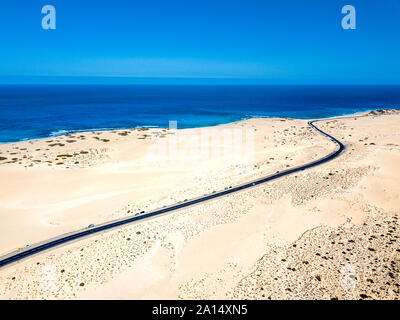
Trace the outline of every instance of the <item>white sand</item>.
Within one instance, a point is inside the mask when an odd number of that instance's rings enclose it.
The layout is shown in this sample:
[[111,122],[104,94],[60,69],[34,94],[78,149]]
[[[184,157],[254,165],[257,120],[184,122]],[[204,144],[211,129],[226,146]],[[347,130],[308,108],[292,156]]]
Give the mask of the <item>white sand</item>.
[[[395,222],[400,206],[399,173],[400,147],[399,114],[389,114],[318,123],[320,127],[343,141],[347,147],[345,154],[330,163],[283,178],[259,187],[142,223],[126,227],[68,245],[0,270],[0,298],[109,298],[113,299],[182,298],[337,298],[359,298],[360,293],[377,298],[389,298],[398,295],[398,270],[375,275],[361,266],[370,260],[372,269],[398,266],[398,230]],[[331,152],[336,146],[308,128],[305,120],[252,119],[215,128],[173,130],[151,129],[147,131],[129,130],[127,135],[118,135],[124,131],[82,134],[0,146],[0,156],[18,158],[17,162],[0,164],[0,178],[8,183],[0,192],[0,253],[65,232],[141,211],[159,207],[272,173],[283,168],[309,162]],[[364,222],[391,220],[382,239],[392,243],[378,252],[381,258],[355,251],[350,265],[373,278],[374,286],[360,275],[355,289],[346,290],[341,287],[343,262],[347,262],[338,248],[329,248],[323,235],[343,231],[339,237],[346,239],[355,232],[360,232],[360,246],[364,247],[376,240],[370,237],[362,238]],[[315,256],[319,246],[299,249],[292,244],[313,240],[335,256],[328,267],[314,260],[305,265],[301,258],[308,255]],[[292,263],[302,266],[293,271],[281,259],[290,252]],[[66,158],[63,165],[54,165],[56,154],[74,154]],[[226,145],[239,146],[234,135],[245,135],[240,150],[229,149]],[[158,157],[154,159],[154,150],[173,150]],[[57,140],[66,146],[50,146],[47,140]],[[42,162],[29,167],[32,161],[23,159],[23,155]],[[54,162],[50,167],[42,163],[46,160]],[[97,141],[93,135],[110,141]],[[329,281],[325,282],[325,274],[329,274]],[[80,155],[81,150],[90,152]],[[382,290],[380,295],[372,292]]]

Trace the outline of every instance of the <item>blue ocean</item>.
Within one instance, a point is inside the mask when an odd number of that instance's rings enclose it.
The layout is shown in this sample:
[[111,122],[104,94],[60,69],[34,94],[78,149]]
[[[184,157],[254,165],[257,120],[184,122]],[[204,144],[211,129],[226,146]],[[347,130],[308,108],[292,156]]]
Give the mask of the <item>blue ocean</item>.
[[373,109],[388,108],[400,108],[400,86],[262,86],[216,85],[212,86],[202,85],[76,85],[1,85],[0,90],[0,143],[4,143],[55,136],[69,132],[92,130],[121,129],[140,127],[168,127],[169,120],[176,120],[179,128],[202,127],[222,124],[252,117],[289,117],[302,119],[328,117],[349,114]]

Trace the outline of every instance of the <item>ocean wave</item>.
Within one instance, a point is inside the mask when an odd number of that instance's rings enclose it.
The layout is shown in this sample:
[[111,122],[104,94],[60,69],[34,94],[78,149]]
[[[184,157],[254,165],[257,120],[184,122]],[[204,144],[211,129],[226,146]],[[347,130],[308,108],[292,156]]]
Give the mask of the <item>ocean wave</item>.
[[140,126],[136,126],[135,128],[161,128],[159,126],[155,125],[144,125]]
[[110,127],[106,127],[104,128],[96,128],[76,129],[72,129],[68,130],[62,129],[56,131],[52,131],[49,135],[48,137],[53,137],[67,134],[83,132],[90,132],[103,131],[122,130],[127,130],[131,128]]
[[62,135],[67,134],[73,132],[69,130],[56,130],[58,131],[53,131],[48,135],[51,137],[59,136]]

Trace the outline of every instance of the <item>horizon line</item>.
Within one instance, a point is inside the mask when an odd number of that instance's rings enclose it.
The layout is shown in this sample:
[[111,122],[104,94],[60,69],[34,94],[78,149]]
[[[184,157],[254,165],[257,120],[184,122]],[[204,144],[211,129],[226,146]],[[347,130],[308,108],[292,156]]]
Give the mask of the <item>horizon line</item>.
[[331,81],[327,80],[323,81],[293,81],[289,80],[285,81],[274,81],[263,78],[239,78],[217,77],[141,77],[119,76],[0,76],[0,85],[91,85],[189,85],[217,85],[270,86],[400,86],[400,82],[389,82],[385,83],[381,81]]

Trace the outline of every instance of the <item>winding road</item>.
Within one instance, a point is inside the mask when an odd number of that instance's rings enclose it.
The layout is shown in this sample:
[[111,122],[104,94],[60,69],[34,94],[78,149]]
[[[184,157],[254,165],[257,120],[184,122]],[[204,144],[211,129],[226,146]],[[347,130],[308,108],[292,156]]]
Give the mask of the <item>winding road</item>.
[[157,216],[173,212],[185,208],[228,195],[263,184],[281,177],[314,167],[332,160],[339,156],[346,147],[340,141],[318,128],[314,123],[321,121],[334,120],[334,118],[322,119],[309,121],[308,124],[311,128],[329,139],[339,147],[337,149],[324,157],[304,165],[277,172],[273,174],[247,183],[232,187],[227,188],[223,191],[215,192],[211,194],[192,199],[170,206],[159,209],[146,213],[116,220],[99,225],[93,227],[62,235],[22,249],[16,250],[6,255],[0,257],[0,268],[4,267],[56,247],[102,232],[126,225],[132,223],[147,220]]

